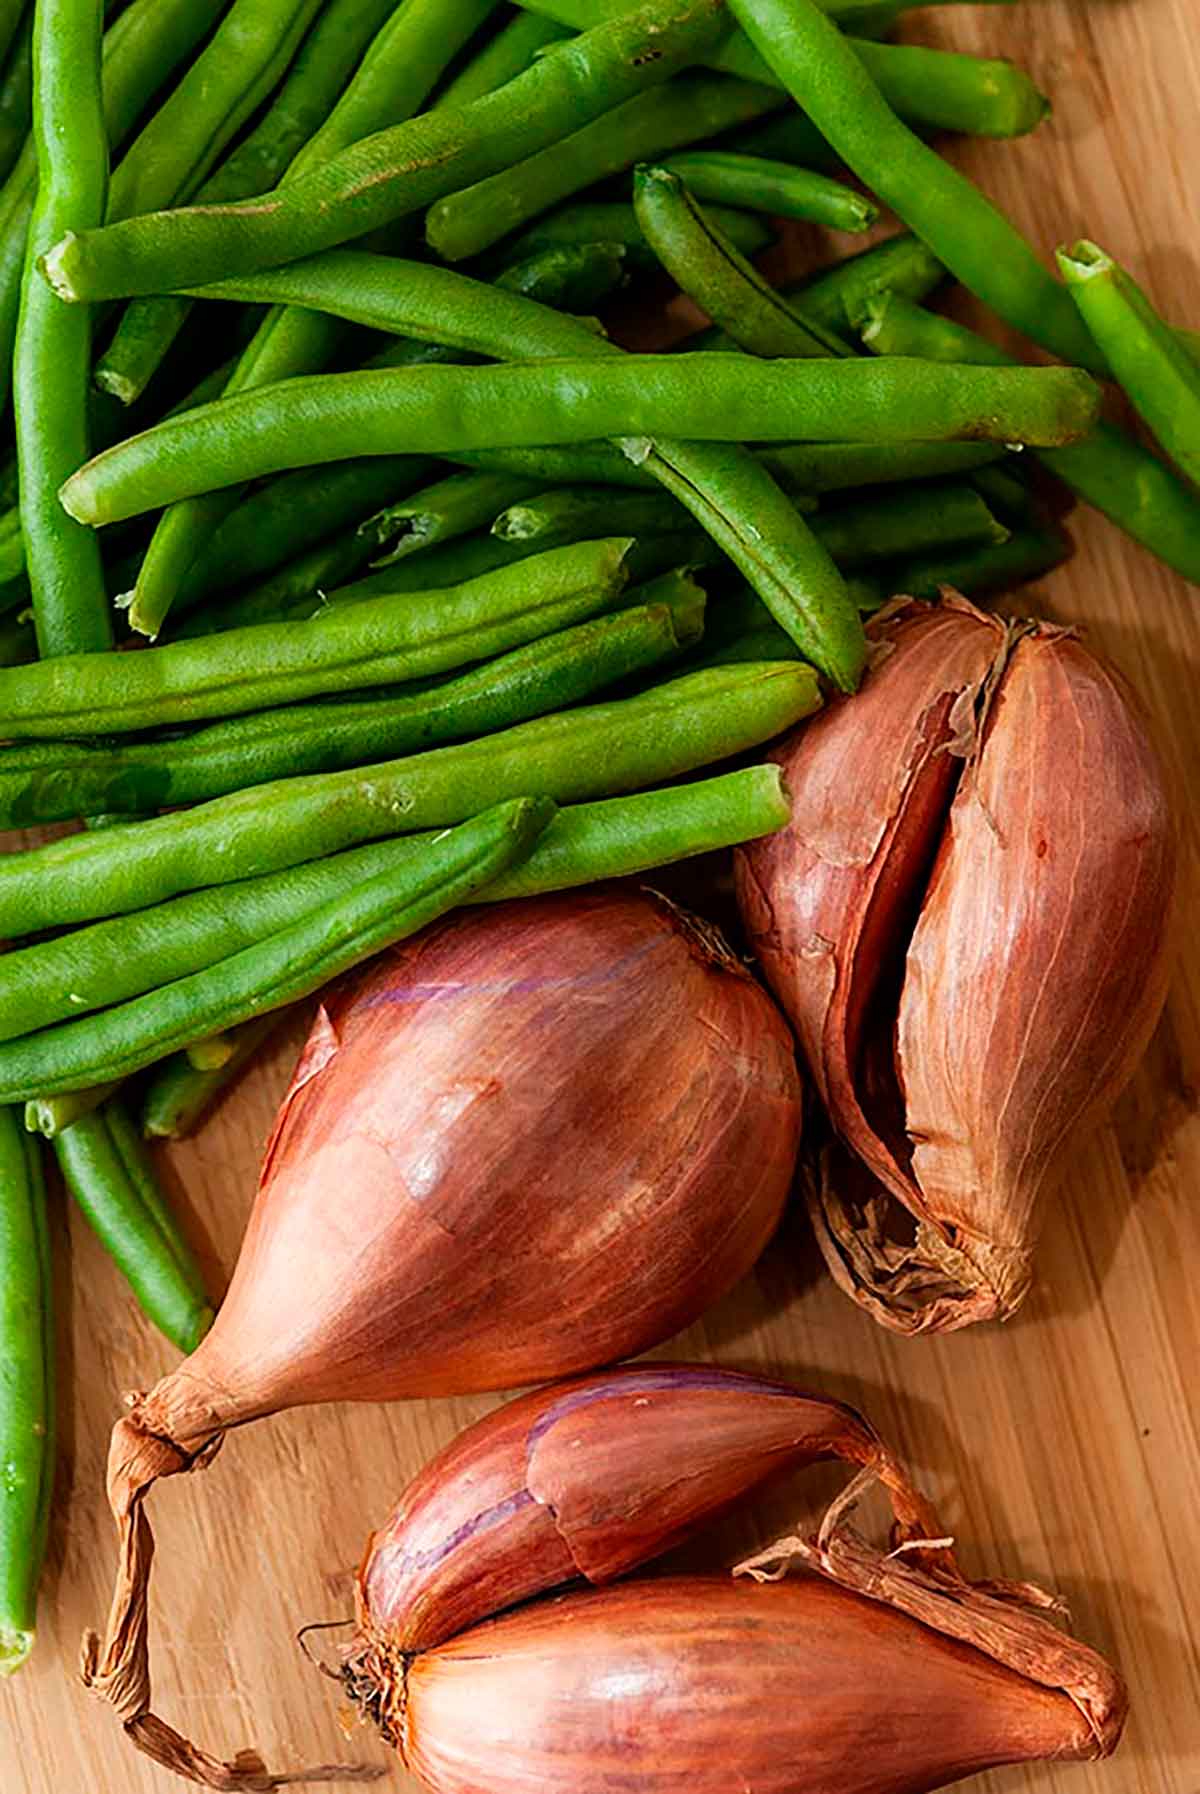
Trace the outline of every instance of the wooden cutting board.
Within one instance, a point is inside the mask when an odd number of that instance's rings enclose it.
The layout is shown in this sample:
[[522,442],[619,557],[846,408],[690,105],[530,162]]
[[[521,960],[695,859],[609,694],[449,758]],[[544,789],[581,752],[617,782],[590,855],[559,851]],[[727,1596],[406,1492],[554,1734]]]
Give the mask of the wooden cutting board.
[[[1034,1577],[1066,1594],[1080,1635],[1117,1657],[1132,1684],[1133,1714],[1123,1750],[1108,1765],[1023,1768],[977,1779],[978,1794],[1199,1794],[1200,1782],[1200,1449],[1195,1410],[1200,1388],[1200,1134],[1195,1087],[1200,1064],[1200,941],[1192,925],[1165,1017],[1142,1070],[1110,1123],[1081,1153],[1047,1226],[1033,1296],[1008,1328],[906,1343],[881,1332],[830,1285],[802,1222],[792,1219],[751,1278],[669,1351],[792,1378],[862,1407],[905,1455],[941,1505],[973,1574]],[[495,1398],[292,1414],[231,1437],[209,1473],[165,1486],[150,1504],[159,1542],[153,1618],[156,1705],[164,1716],[222,1755],[254,1742],[277,1771],[340,1757],[387,1766],[389,1788],[413,1786],[367,1730],[341,1730],[338,1691],[307,1665],[294,1640],[301,1625],[348,1615],[350,1579],[367,1533],[422,1461]],[[1020,57],[1055,99],[1055,119],[1033,138],[1010,146],[970,146],[961,157],[1043,248],[1089,232],[1135,268],[1171,315],[1200,326],[1200,45],[1194,0],[1034,0],[1015,9],[948,7],[915,16],[912,37]],[[102,1491],[107,1436],[122,1391],[145,1386],[171,1366],[172,1354],[142,1323],[114,1271],[74,1214],[56,1219],[63,1383],[63,1451],[37,1657],[16,1681],[0,1689],[0,1789],[5,1794],[165,1794],[173,1780],[131,1752],[108,1713],[83,1692],[74,1676],[79,1633],[106,1613],[114,1551]],[[1094,515],[1076,517],[1080,555],[1038,593],[1038,608],[1081,624],[1144,693],[1183,793],[1200,777],[1200,593],[1165,573]],[[300,1025],[225,1102],[198,1139],[164,1152],[161,1167],[215,1289],[229,1276],[252,1193],[258,1156],[303,1031]],[[687,1559],[720,1565],[816,1505],[832,1485],[818,1478],[760,1503]],[[835,248],[811,232],[800,249],[814,261]]]

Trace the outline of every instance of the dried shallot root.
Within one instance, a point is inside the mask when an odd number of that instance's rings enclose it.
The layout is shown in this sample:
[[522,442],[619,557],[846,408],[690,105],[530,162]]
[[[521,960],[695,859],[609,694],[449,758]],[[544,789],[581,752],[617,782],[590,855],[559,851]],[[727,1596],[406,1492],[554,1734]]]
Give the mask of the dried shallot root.
[[228,1430],[269,1414],[316,1402],[442,1395],[538,1383],[639,1353],[689,1324],[751,1267],[775,1226],[789,1190],[799,1142],[801,1106],[795,1056],[784,1018],[715,932],[651,893],[599,888],[455,916],[376,960],[322,1008],[278,1117],[231,1288],[204,1343],[114,1427],[107,1489],[119,1536],[119,1572],[105,1640],[85,1639],[84,1680],[115,1707],[133,1743],[167,1767],[212,1788],[268,1787],[260,1765],[216,1760],[152,1713],[146,1611],[153,1542],[143,1502],[156,1480],[209,1464]]
[[874,670],[853,702],[839,701],[775,750],[792,795],[792,820],[782,833],[736,854],[741,916],[768,980],[790,1019],[838,1139],[811,1176],[810,1207],[821,1247],[837,1282],[878,1320],[903,1334],[945,1330],[1012,1314],[1027,1292],[1043,1207],[1079,1138],[1131,1078],[1163,1008],[1172,958],[1178,832],[1162,769],[1135,701],[1123,681],[1062,627],[996,619],[951,595],[936,607],[900,599],[871,622]]
[[[605,1786],[652,1794],[722,1794],[743,1786],[761,1794],[920,1794],[982,1769],[1031,1759],[1097,1759],[1116,1748],[1127,1703],[1117,1672],[1045,1618],[1054,1602],[1029,1585],[971,1584],[961,1574],[935,1514],[867,1423],[848,1408],[784,1386],[703,1366],[646,1365],[539,1392],[501,1409],[462,1435],[417,1477],[369,1545],[359,1580],[359,1631],[344,1664],[345,1687],[432,1794],[570,1794]],[[666,1549],[776,1474],[835,1457],[859,1468],[815,1538],[786,1539],[729,1577],[630,1581],[590,1592],[542,1593],[570,1580],[604,1584]],[[880,1554],[849,1526],[849,1512],[867,1482],[881,1482],[894,1509],[892,1550]],[[793,1562],[812,1573],[780,1579]]]

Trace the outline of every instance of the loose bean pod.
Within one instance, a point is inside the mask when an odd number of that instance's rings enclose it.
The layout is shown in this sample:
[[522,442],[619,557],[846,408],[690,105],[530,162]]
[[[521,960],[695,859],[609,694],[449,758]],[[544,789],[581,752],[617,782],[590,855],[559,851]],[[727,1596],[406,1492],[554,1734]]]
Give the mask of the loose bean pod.
[[13,740],[124,733],[283,705],[321,692],[343,691],[434,675],[515,647],[607,608],[625,584],[626,539],[608,539],[550,550],[518,571],[500,571],[422,606],[412,598],[333,610],[310,623],[271,624],[249,634],[234,631],[204,642],[178,642],[153,654],[67,657],[0,672],[0,733]]
[[[120,1004],[165,984],[171,984],[282,931],[380,876],[405,851],[419,857],[434,835],[418,834],[359,847],[274,874],[192,894],[77,931],[71,951],[74,967],[107,1004]],[[547,891],[648,870],[654,866],[746,840],[781,826],[788,814],[775,767],[759,768],[631,797],[608,799],[561,810],[522,875],[522,892]],[[46,953],[26,988],[54,992],[53,956]],[[127,961],[154,950],[158,943],[158,971],[133,977]],[[492,901],[512,891],[506,883],[480,900]],[[46,1025],[65,1019],[57,1009],[46,1010]]]
[[628,355],[601,366],[594,361],[518,363],[475,369],[433,367],[321,376],[247,393],[187,412],[104,452],[67,480],[60,497],[70,516],[93,525],[115,522],[218,486],[358,454],[396,454],[416,440],[430,452],[450,455],[482,438],[504,447],[587,441],[599,436],[695,438],[699,441],[841,440],[910,441],[976,438],[1052,446],[1083,436],[1097,419],[1098,388],[1077,369],[987,369],[908,362],[768,362],[737,355],[702,353],[676,356]]
[[897,118],[859,56],[811,0],[730,0],[731,9],[751,40],[852,171],[927,243],[959,280],[1009,322],[1065,360],[1103,372],[1105,365],[1067,296],[1014,225],[967,179],[925,144]]
[[841,338],[812,324],[760,275],[721,234],[690,195],[680,176],[663,167],[644,166],[635,171],[635,210],[648,242],[676,283],[734,343],[755,355],[782,357],[844,356],[849,353]]
[[0,1111],[0,1261],[5,1269],[0,1281],[0,1338],[4,1370],[0,1380],[0,1457],[6,1469],[0,1480],[0,1675],[15,1673],[28,1658],[35,1640],[38,1587],[44,1555],[55,1463],[55,1378],[51,1264],[41,1159],[37,1142],[24,1133],[16,1110]]
[[663,165],[683,180],[694,199],[821,224],[831,229],[856,232],[868,229],[878,218],[878,207],[867,197],[844,184],[801,166],[709,148],[672,154]]
[[[478,893],[528,853],[553,816],[555,805],[546,797],[523,797],[501,802],[427,843],[417,855],[401,850],[392,865],[290,927],[199,972],[112,1009],[0,1046],[0,1090],[20,1086],[25,1097],[33,1090],[65,1090],[138,1071],[197,1036],[244,1023],[303,997],[387,946],[405,938]],[[56,1142],[65,1177],[76,1188],[67,1143],[93,1123],[89,1116]]]
[[[1102,420],[1085,439],[1068,447],[1037,451],[1038,459],[1077,494],[1184,577],[1200,584],[1200,497],[1153,454],[1117,426]],[[877,353],[911,355],[991,365],[1011,365],[1012,357],[958,323],[928,313],[893,294],[867,306],[862,331],[864,342]]]
[[13,381],[20,483],[20,517],[39,648],[43,655],[93,652],[111,646],[113,637],[98,543],[63,513],[56,494],[72,465],[90,452],[87,406],[91,360],[91,317],[56,303],[37,272],[36,258],[67,229],[91,228],[103,220],[108,176],[108,151],[101,91],[102,0],[39,0],[35,13],[34,139],[37,153],[38,194],[32,217],[16,339]]
[[195,1262],[173,1223],[164,1226],[165,1207],[156,1189],[148,1202],[147,1184],[153,1184],[153,1174],[143,1159],[139,1143],[115,1100],[108,1102],[54,1137],[54,1149],[65,1184],[83,1215],[124,1276],[146,1317],[184,1354],[192,1352],[214,1319]]
[[522,75],[467,106],[432,112],[367,138],[270,195],[228,206],[184,208],[65,238],[44,259],[45,273],[61,297],[72,300],[127,297],[188,287],[307,255],[373,231],[535,153],[645,87],[661,84],[717,39],[726,21],[721,0],[648,0],[637,11],[553,47]]
[[1081,318],[1124,391],[1172,460],[1193,482],[1200,483],[1200,366],[1130,275],[1093,242],[1083,241],[1058,252],[1058,265]]
[[435,203],[426,217],[426,238],[440,258],[454,263],[480,253],[539,214],[602,179],[692,142],[702,141],[779,107],[778,91],[725,77],[694,74],[677,78],[658,89],[632,98],[542,152]]
[[0,858],[0,932],[5,938],[145,907],[184,891],[252,877],[394,832],[399,821],[410,831],[447,826],[504,795],[538,791],[564,802],[580,802],[658,784],[767,741],[819,706],[816,675],[803,665],[763,665],[675,679],[635,698],[593,705],[526,723],[480,740],[374,766],[367,772],[327,773],[266,784],[171,816],[138,821],[115,831],[73,836]]
[[147,1138],[181,1139],[193,1133],[220,1096],[249,1064],[260,1047],[281,1022],[281,1013],[276,1011],[241,1025],[235,1032],[235,1050],[221,1067],[206,1071],[197,1070],[184,1052],[170,1056],[153,1075],[145,1093],[141,1111],[141,1130]]

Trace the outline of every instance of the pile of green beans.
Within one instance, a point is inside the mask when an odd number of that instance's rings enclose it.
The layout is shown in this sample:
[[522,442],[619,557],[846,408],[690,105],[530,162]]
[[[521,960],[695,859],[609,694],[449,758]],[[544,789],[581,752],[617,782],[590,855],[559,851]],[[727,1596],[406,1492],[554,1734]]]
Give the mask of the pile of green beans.
[[[782,828],[789,809],[774,766],[728,769],[864,677],[868,615],[895,593],[1004,592],[1059,565],[1072,545],[1024,474],[1031,460],[1184,576],[1200,584],[1200,356],[1121,267],[1089,240],[1059,253],[1061,279],[931,140],[944,130],[1000,139],[1035,129],[1049,103],[1017,64],[891,41],[904,0],[0,0],[0,362],[14,399],[0,497],[0,828],[86,822],[84,831],[0,857],[0,1211],[0,1357],[0,1672],[29,1654],[53,1465],[53,1372],[41,1141],[149,1319],[186,1352],[212,1319],[198,1271],[137,1136],[173,1141],[197,1125],[293,1001],[449,909],[642,873]],[[890,214],[902,229],[781,289],[754,262],[783,228],[862,233]],[[709,320],[703,331],[652,355],[623,349],[615,295],[659,302],[666,282]],[[949,277],[1067,364],[1029,366],[927,306]],[[1101,380],[1121,384],[1172,465],[1100,415]]]

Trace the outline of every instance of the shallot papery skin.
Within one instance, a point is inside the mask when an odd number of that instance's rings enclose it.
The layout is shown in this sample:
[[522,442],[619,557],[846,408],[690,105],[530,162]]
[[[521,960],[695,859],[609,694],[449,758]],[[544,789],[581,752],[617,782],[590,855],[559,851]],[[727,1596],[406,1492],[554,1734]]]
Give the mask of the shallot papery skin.
[[811,1182],[810,1207],[824,1255],[840,1285],[885,1325],[910,1334],[1010,1316],[1027,1293],[1044,1204],[1080,1136],[1131,1078],[1162,1010],[1172,961],[1178,831],[1163,771],[1136,703],[1122,680],[1063,628],[998,620],[955,598],[933,607],[903,600],[871,624],[875,667],[854,701],[838,701],[776,750],[792,799],[792,821],[779,836],[738,852],[736,877],[742,917],[765,974],[792,1022],[840,1143],[826,1152]]
[[[886,1480],[908,1531],[926,1530],[931,1523],[920,1500],[868,1423],[850,1408],[783,1384],[710,1366],[655,1363],[595,1374],[517,1398],[467,1429],[423,1468],[370,1541],[358,1579],[359,1639],[347,1655],[358,1660],[380,1659],[383,1674],[397,1659],[427,1649],[493,1613],[574,1578],[605,1583],[671,1547],[772,1476],[830,1458],[873,1469]],[[368,1662],[356,1674],[361,1689],[372,1673]]]
[[1073,1699],[886,1605],[810,1576],[765,1585],[706,1578],[646,1580],[541,1601],[479,1626],[416,1658],[408,1668],[399,1747],[406,1765],[433,1794],[725,1794],[921,1794],[979,1770],[1027,1760],[1096,1757],[1113,1748],[1121,1714],[1110,1709],[1102,1737]]
[[773,1003],[712,930],[651,893],[610,888],[519,902],[452,918],[375,960],[364,975],[334,993],[319,1016],[277,1120],[233,1282],[212,1330],[191,1358],[141,1398],[114,1430],[107,1481],[122,1557],[105,1647],[86,1641],[85,1678],[117,1707],[134,1742],[169,1766],[216,1787],[241,1787],[236,1771],[198,1751],[149,1713],[145,1599],[153,1540],[141,1505],[154,1480],[208,1462],[226,1430],[260,1416],[316,1401],[391,1399],[508,1387],[551,1379],[639,1353],[690,1323],[751,1267],[775,1227],[790,1185],[800,1136],[800,1087],[789,1030]]

